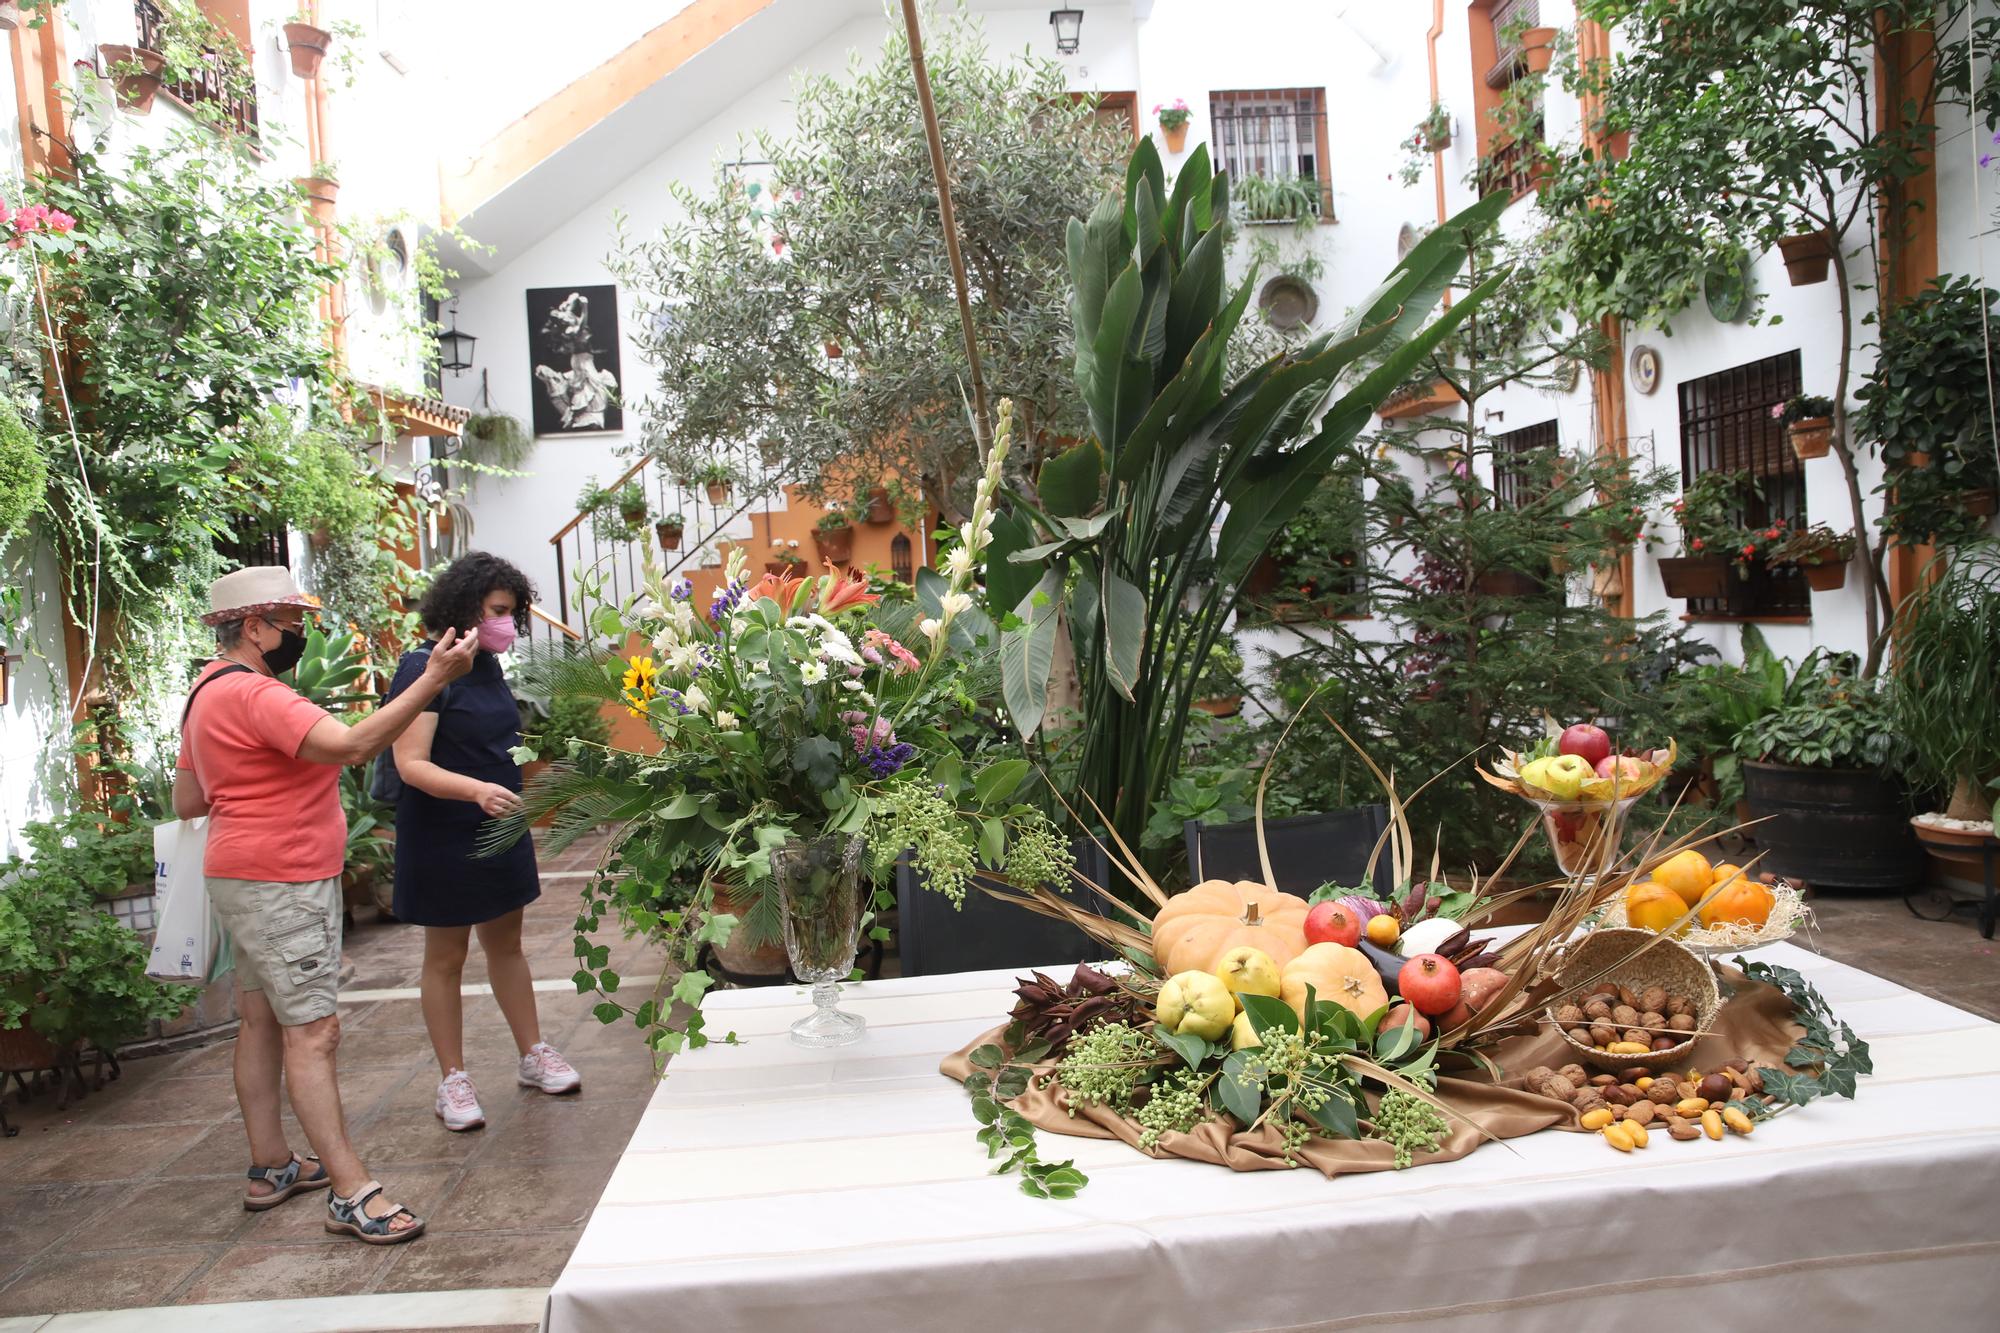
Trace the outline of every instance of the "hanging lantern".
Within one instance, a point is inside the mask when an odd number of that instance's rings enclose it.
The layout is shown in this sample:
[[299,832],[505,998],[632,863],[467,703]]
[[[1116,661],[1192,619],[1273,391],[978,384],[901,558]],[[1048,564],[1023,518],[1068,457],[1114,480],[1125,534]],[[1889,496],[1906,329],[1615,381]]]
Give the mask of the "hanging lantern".
[[440,357],[440,368],[456,375],[472,368],[476,337],[458,330],[456,326],[456,302],[450,311],[451,327],[437,334]]
[[1066,8],[1051,11],[1049,21],[1054,31],[1057,51],[1061,54],[1074,54],[1079,50],[1081,22],[1084,16],[1080,9]]

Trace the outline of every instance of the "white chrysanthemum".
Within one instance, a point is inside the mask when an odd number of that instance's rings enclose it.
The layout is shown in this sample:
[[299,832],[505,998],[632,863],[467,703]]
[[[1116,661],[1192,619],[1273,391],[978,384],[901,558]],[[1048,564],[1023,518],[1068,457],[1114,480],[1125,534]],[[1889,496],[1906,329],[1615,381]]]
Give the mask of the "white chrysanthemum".
[[800,673],[802,681],[808,685],[815,685],[821,683],[827,679],[828,671],[824,663],[810,660],[801,664]]
[[739,722],[736,716],[729,710],[718,710],[714,717],[714,723],[718,729],[725,731],[733,731],[738,729]]
[[863,660],[845,633],[829,625],[822,633],[819,647],[820,655],[825,659],[848,665],[861,665]]
[[683,693],[683,700],[692,712],[705,713],[710,709],[710,700],[698,685],[690,685]]

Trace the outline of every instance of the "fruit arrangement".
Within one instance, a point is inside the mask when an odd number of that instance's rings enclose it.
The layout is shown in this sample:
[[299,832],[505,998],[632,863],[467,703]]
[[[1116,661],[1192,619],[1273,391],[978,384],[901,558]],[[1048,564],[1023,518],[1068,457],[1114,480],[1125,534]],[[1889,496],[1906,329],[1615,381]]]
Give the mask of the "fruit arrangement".
[[1526,752],[1502,751],[1503,758],[1494,764],[1490,773],[1481,771],[1489,782],[1536,802],[1603,803],[1638,796],[1651,789],[1671,771],[1677,753],[1676,746],[1625,754],[1614,753],[1610,737],[1602,728],[1586,723],[1572,725]]
[[1552,1019],[1568,1037],[1601,1053],[1619,1055],[1647,1055],[1668,1052],[1688,1041],[1698,1030],[1698,998],[1671,992],[1657,984],[1639,992],[1605,981],[1584,994],[1565,1001],[1551,1008]]
[[1588,933],[1565,949],[1555,992],[1543,1015],[1579,1053],[1583,1063],[1616,1072],[1640,1064],[1672,1063],[1688,1056],[1696,1038],[1710,1028],[1722,1002],[1715,978],[1703,961],[1675,942],[1632,928],[1603,928]]
[[1650,876],[1634,881],[1606,912],[1606,924],[1671,934],[1692,947],[1709,950],[1748,948],[1788,937],[1807,914],[1798,890],[1786,882],[1767,886],[1733,863],[1712,864],[1699,852],[1688,848],[1652,868]]
[[1601,1133],[1609,1145],[1626,1153],[1648,1147],[1654,1130],[1677,1140],[1722,1139],[1726,1132],[1751,1135],[1757,1120],[1766,1117],[1778,1099],[1764,1091],[1761,1072],[1742,1059],[1730,1059],[1714,1071],[1654,1072],[1644,1065],[1623,1071],[1623,1076],[1606,1073],[1590,1075],[1579,1065],[1539,1066],[1528,1071],[1523,1081],[1530,1092],[1570,1103],[1577,1110],[1581,1128]]

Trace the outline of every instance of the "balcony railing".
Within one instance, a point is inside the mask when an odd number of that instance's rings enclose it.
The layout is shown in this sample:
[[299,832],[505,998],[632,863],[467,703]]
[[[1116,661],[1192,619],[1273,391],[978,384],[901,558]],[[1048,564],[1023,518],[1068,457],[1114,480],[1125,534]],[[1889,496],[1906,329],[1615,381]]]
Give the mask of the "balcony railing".
[[1486,194],[1498,189],[1506,189],[1511,197],[1518,198],[1534,189],[1538,176],[1538,167],[1544,162],[1540,151],[1544,129],[1543,123],[1539,118],[1525,135],[1511,141],[1494,146],[1482,164],[1479,172],[1480,192]]
[[[258,110],[254,93],[248,86],[249,80],[230,78],[231,57],[211,49],[203,52],[200,70],[190,77],[161,84],[169,94],[191,108],[203,103],[213,104],[238,133],[254,139],[259,133]],[[135,0],[139,46],[152,51],[163,51],[167,40],[168,18],[154,0]]]

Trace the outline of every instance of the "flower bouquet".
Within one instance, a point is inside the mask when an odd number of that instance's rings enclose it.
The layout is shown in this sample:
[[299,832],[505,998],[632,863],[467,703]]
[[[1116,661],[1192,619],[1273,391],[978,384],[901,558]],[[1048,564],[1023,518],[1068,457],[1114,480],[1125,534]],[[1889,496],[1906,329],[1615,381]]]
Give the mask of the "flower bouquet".
[[859,575],[748,577],[741,551],[731,551],[722,587],[700,608],[690,579],[667,581],[649,564],[636,597],[596,612],[592,627],[625,649],[606,655],[571,652],[528,662],[524,670],[554,696],[582,695],[617,703],[648,726],[659,746],[655,754],[575,743],[527,794],[525,818],[553,812],[556,847],[608,819],[617,825],[605,871],[594,883],[579,936],[579,985],[606,993],[598,1017],[609,1023],[625,1013],[604,947],[591,938],[606,913],[678,950],[683,968],[669,993],[629,1010],[660,1051],[703,1042],[697,1003],[711,981],[699,965],[701,948],[745,929],[754,943],[783,937],[794,973],[814,986],[815,1013],[792,1027],[801,1044],[834,1045],[859,1038],[863,1021],[837,1009],[837,983],[849,974],[866,914],[862,881],[884,876],[905,848],[931,887],[961,901],[975,874],[997,873],[1018,882],[1067,884],[1071,866],[1068,848],[1039,808],[1019,798],[1032,769],[1024,758],[992,759],[954,737],[951,724],[974,710],[964,677],[979,649],[959,621],[977,614],[967,587],[976,558],[990,541],[991,504],[1012,429],[1004,407],[999,434],[943,589],[925,608],[883,603]]

